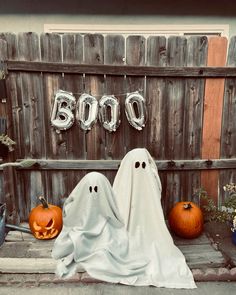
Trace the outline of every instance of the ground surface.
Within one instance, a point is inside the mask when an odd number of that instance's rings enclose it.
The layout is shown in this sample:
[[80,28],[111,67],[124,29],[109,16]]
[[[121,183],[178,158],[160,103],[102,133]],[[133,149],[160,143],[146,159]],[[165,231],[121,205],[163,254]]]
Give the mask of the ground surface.
[[119,285],[105,284],[67,284],[52,286],[54,285],[42,285],[38,287],[28,285],[23,287],[13,286],[0,286],[0,295],[29,295],[42,295],[40,294],[49,295],[112,295],[159,295],[157,294],[166,295],[207,295],[211,294],[218,295],[235,295],[236,283],[226,283],[208,282],[206,283],[197,283],[197,289],[190,290],[176,289],[157,288],[151,287],[132,287]]
[[223,255],[229,267],[235,267],[236,265],[236,245],[233,244],[231,239],[232,233],[229,226],[223,223],[211,222],[206,224],[205,225],[205,232],[208,237],[212,243]]
[[[54,240],[37,240],[30,234],[22,233],[18,231],[10,231],[7,236],[3,245],[0,249],[0,286],[11,284],[13,286],[23,286],[28,285],[39,286],[47,284],[54,284],[56,287],[62,283],[73,284],[80,284],[78,285],[100,283],[87,275],[87,273],[78,273],[68,281],[55,278],[54,274],[55,266],[55,262],[51,257],[51,251],[53,246]],[[236,246],[232,244],[230,230],[224,227],[222,228],[217,224],[207,224],[204,233],[196,239],[189,240],[183,239],[173,236],[175,243],[183,253],[189,266],[193,273],[196,282],[211,281],[236,281]],[[105,293],[96,293],[100,295]]]

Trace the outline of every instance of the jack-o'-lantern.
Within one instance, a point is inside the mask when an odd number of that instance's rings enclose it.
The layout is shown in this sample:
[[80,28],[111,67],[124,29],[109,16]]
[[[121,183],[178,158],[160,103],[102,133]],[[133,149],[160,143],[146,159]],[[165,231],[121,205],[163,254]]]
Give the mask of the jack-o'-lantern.
[[31,231],[35,237],[35,238],[40,239],[51,239],[56,237],[60,232],[62,228],[62,211],[60,207],[50,204],[48,204],[44,197],[40,196],[39,199],[42,203],[36,207],[32,209],[29,215],[29,226]]
[[168,220],[169,220],[169,225],[171,230],[177,235],[184,238],[195,238],[199,236],[202,232],[203,230],[203,224],[204,220],[203,218],[203,214],[201,210],[195,203],[186,201],[188,202],[179,202],[175,204],[175,205],[170,212]]

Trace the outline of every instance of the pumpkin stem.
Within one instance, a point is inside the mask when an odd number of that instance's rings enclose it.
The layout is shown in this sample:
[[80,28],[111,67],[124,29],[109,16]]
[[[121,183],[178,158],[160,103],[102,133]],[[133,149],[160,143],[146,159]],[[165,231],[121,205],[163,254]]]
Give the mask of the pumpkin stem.
[[186,208],[188,210],[192,208],[192,206],[189,202],[188,204],[184,204],[183,206],[185,210]]
[[49,208],[48,204],[46,200],[43,196],[40,196],[39,199],[42,204],[44,208]]

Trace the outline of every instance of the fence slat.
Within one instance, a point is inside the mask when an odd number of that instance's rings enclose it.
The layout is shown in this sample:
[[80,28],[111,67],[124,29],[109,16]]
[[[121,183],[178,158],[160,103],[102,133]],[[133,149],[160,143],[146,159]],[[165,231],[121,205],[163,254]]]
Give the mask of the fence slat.
[[[67,152],[66,159],[86,159],[86,149],[85,132],[78,126],[78,122],[75,120],[74,124],[70,129],[65,132],[65,138],[67,142]],[[83,39],[82,35],[78,34],[65,34],[62,36],[63,56],[63,62],[78,63],[83,63]],[[63,81],[63,90],[74,93],[73,94],[77,101],[79,97],[84,91],[83,78],[83,74],[75,74],[73,75],[65,73]],[[73,189],[77,183],[84,175],[84,171],[71,171],[65,174],[64,174],[66,186],[65,187],[67,197]],[[75,110],[74,116],[76,112]]]
[[[235,123],[236,113],[236,78],[228,78],[225,80],[224,99],[222,119],[221,145],[221,157],[223,158],[232,159],[236,154],[236,127]],[[221,204],[224,199],[224,195],[223,186],[229,183],[236,183],[236,175],[235,170],[229,170],[221,172],[220,171],[219,201]],[[231,38],[228,50],[227,66],[236,67],[236,36]]]
[[[166,112],[166,118],[164,134],[165,142],[165,159],[184,159],[184,151],[182,147],[184,132],[184,112],[185,90],[185,80],[178,78],[166,79],[166,98],[164,108],[164,112]],[[166,175],[166,188],[164,208],[167,214],[174,204],[183,198],[185,198],[184,193],[185,178],[183,172],[177,173],[171,172]],[[177,37],[173,36],[168,39],[167,50],[167,66],[186,66],[187,60],[187,39],[184,37]]]
[[[221,134],[222,112],[223,103],[224,83],[224,79],[206,79],[205,91],[204,104],[203,127],[202,134],[202,159],[213,158],[219,158],[220,154],[220,138]],[[226,61],[227,45],[227,39],[220,37],[210,37],[208,45],[208,60],[207,65],[212,66],[224,66]],[[215,201],[215,203],[219,203],[218,202],[219,175],[218,171],[201,172],[201,186],[204,187],[207,192]]]
[[[3,194],[4,192],[3,200],[6,204],[6,221],[9,223],[18,224],[20,221],[19,198],[20,195],[17,184],[17,177],[15,169],[12,167],[7,167],[3,169]],[[16,140],[14,129],[13,116],[12,111],[14,107],[14,101],[11,100],[11,95],[15,96],[13,100],[18,98],[19,89],[18,84],[19,80],[19,76],[13,73],[7,77],[6,83],[7,89],[7,97],[9,97],[6,104],[7,133],[10,138]],[[17,58],[17,50],[16,35],[8,33],[0,34],[1,44],[1,51],[0,55],[3,60],[7,58]],[[10,153],[4,158],[5,162],[9,162],[14,161],[17,155],[16,151]],[[14,86],[11,87],[11,83],[12,81]]]
[[[86,34],[84,37],[84,62],[92,64],[104,64],[104,37],[100,34]],[[97,122],[93,127],[86,135],[86,145],[87,159],[105,159],[105,131],[101,128]],[[98,100],[104,92],[104,76],[90,75],[85,75],[85,92],[95,96]]]
[[[205,79],[186,79],[185,84],[184,116],[183,144],[184,156],[185,159],[201,159],[201,132],[203,119],[203,103],[205,84]],[[195,36],[187,38],[187,66],[205,66],[207,62],[207,56],[208,42],[207,37],[201,36]],[[184,199],[192,200],[194,192],[200,188],[200,171],[192,171],[184,174],[181,183],[182,189],[182,195]]]
[[[51,112],[55,94],[63,85],[62,74],[45,74],[44,79],[45,115],[45,125],[46,129],[45,134],[45,140],[47,143],[47,153],[45,157],[55,159],[66,158],[66,135],[62,133],[57,134],[51,126],[50,121]],[[44,177],[45,197],[47,198],[49,203],[60,204],[60,199],[65,197],[65,183],[64,179],[65,175],[63,172],[47,172],[43,175]],[[57,34],[43,34],[40,36],[41,50],[41,60],[44,61],[62,62],[61,36]]]
[[[145,61],[144,56],[145,58],[145,38],[142,36],[128,36],[126,40],[126,61],[127,65],[138,66],[144,65]],[[146,143],[146,126],[140,131],[137,130],[129,124],[127,124],[125,130],[125,139],[126,152],[134,148],[141,147],[145,147]],[[136,91],[140,91],[140,94],[146,99],[145,85],[145,81],[144,77],[134,77],[127,75],[126,78],[126,92],[131,93]]]
[[[147,95],[147,108],[148,112],[147,131],[147,145],[152,156],[156,159],[164,159],[164,132],[166,124],[166,115],[164,111],[165,99],[165,91],[166,83],[164,78],[147,77],[146,83]],[[166,66],[166,61],[167,52],[166,43],[167,41],[165,37],[155,37],[153,36],[148,38],[147,43],[147,65],[154,66]]]
[[[78,125],[78,122],[75,121],[72,127],[65,132],[65,139],[67,142],[66,159],[72,159],[74,158],[79,159],[85,159],[86,157],[85,134]],[[63,62],[78,63],[83,63],[83,39],[82,35],[78,34],[66,34],[62,36],[63,54]],[[84,90],[83,81],[83,75],[81,74],[76,75],[64,74],[63,83],[63,90],[70,92],[72,92],[76,99],[77,100]]]
[[[125,116],[125,108],[124,110],[125,102],[125,81],[124,76],[112,76],[106,75],[105,86],[105,93],[109,95],[113,93],[118,100],[120,104],[120,116],[121,124],[115,132],[110,133],[106,130],[106,159],[121,159],[125,154],[125,138],[124,134],[127,123]],[[125,50],[125,41],[123,35],[109,35],[105,37],[105,64],[124,64]]]
[[[22,122],[18,122],[18,123],[24,131],[24,143],[23,141],[25,158],[44,158],[46,154],[46,143],[44,137],[45,133],[44,118],[44,107],[43,84],[42,76],[38,73],[20,73],[21,83],[22,111]],[[38,202],[37,197],[44,193],[42,179],[42,175],[40,171],[33,171],[30,173],[26,172],[17,174],[18,179],[24,184],[21,188],[21,196],[20,207],[21,219],[27,219],[30,211]],[[18,58],[21,60],[36,61],[40,61],[40,51],[39,38],[36,33],[20,33],[18,36]]]
[[[6,40],[1,39],[1,34],[0,36],[0,60],[5,60],[7,57],[7,44]],[[7,107],[6,103],[3,102],[3,97],[0,97],[0,119],[3,120],[7,120]],[[4,191],[2,188],[0,191],[0,203],[4,203],[5,200]],[[0,173],[0,187],[3,188],[4,186],[4,177],[3,173]],[[8,126],[4,126],[1,123],[0,134],[4,132],[5,133],[6,131],[6,127]],[[0,155],[0,158],[2,158],[2,155]]]
[[[12,112],[8,111],[8,117],[11,116],[12,118],[8,120],[8,133],[12,129],[13,135],[12,133],[12,138],[16,141],[17,145],[15,147],[15,154],[17,158],[24,158],[24,145],[22,141],[24,137],[23,136],[23,131],[19,122],[22,122],[22,110],[21,87],[21,81],[19,73],[9,72],[6,79],[7,92],[9,99],[8,104],[11,104]],[[0,36],[1,39],[7,42],[7,49],[6,51],[8,59],[17,60],[18,58],[18,51],[17,38],[15,34],[9,33],[2,33]]]

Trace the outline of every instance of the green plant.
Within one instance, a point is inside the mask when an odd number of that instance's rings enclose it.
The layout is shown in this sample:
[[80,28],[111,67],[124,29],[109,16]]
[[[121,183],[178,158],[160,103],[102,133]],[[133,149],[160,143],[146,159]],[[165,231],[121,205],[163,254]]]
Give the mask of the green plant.
[[222,206],[217,206],[214,201],[207,193],[204,189],[201,188],[196,191],[193,197],[198,199],[200,205],[201,203],[201,208],[203,209],[204,217],[205,221],[215,221],[224,223],[226,222],[231,224],[233,220],[236,215],[236,184],[230,183],[231,184],[226,184],[222,189],[226,192],[226,196],[224,200],[221,205]]
[[12,140],[8,135],[4,134],[0,134],[0,143],[8,147],[9,151],[13,151],[14,149],[14,147],[12,147],[16,144],[15,141]]

